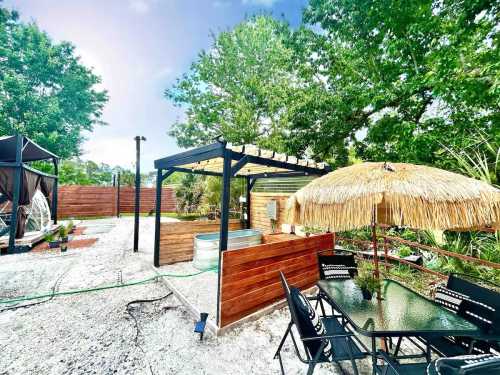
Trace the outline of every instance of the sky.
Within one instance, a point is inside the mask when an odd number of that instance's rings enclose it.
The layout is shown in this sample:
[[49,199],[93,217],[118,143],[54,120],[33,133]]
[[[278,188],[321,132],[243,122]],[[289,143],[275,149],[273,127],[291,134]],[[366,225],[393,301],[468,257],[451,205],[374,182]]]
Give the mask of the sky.
[[82,62],[103,78],[101,87],[107,89],[110,98],[102,116],[108,126],[97,126],[92,134],[86,134],[83,159],[131,168],[135,160],[135,143],[133,139],[136,135],[145,136],[147,140],[142,146],[141,169],[146,172],[154,169],[154,160],[180,151],[175,142],[167,133],[173,123],[184,116],[184,109],[175,107],[164,96],[164,91],[174,83],[176,79],[186,72],[201,50],[211,48],[210,32],[226,31],[250,15],[266,13],[278,18],[284,17],[292,26],[300,23],[302,10],[307,0],[48,0],[4,0],[3,5],[21,12],[21,19],[28,22],[34,21],[56,41],[66,40],[73,43]]

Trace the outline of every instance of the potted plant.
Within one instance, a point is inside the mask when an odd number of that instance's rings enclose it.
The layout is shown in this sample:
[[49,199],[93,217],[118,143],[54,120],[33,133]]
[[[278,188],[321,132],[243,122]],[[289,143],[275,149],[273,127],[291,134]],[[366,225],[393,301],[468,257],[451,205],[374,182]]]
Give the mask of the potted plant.
[[364,299],[367,300],[371,300],[374,292],[379,288],[380,284],[379,280],[374,276],[372,267],[370,263],[366,263],[359,267],[358,275],[356,276],[354,281],[356,285],[360,288]]
[[65,227],[64,225],[60,227],[59,231],[59,235],[62,243],[67,243],[69,238],[68,237],[69,231],[68,226]]
[[45,241],[47,241],[49,245],[49,248],[54,249],[52,248],[57,248],[60,246],[60,242],[58,238],[52,233],[50,233],[45,236]]
[[71,220],[70,220],[67,225],[67,230],[68,234],[72,234],[74,232],[75,226],[73,221]]

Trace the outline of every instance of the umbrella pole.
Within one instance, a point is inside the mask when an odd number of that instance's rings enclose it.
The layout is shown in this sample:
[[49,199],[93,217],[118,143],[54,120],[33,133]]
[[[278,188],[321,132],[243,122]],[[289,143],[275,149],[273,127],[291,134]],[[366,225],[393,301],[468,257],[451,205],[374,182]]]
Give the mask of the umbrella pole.
[[374,273],[376,278],[379,279],[379,269],[378,254],[377,250],[378,245],[376,228],[375,215],[375,208],[373,209],[372,218],[372,239],[373,253],[374,259],[375,273]]

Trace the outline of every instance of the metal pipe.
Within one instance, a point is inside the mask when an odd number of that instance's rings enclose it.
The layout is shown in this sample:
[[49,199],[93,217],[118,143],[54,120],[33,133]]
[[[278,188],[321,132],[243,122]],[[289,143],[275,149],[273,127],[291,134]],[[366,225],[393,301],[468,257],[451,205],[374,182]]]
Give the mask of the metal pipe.
[[120,198],[121,190],[121,173],[122,172],[118,171],[117,176],[117,217],[120,218],[121,214],[121,202]]
[[18,209],[19,204],[20,192],[22,180],[22,153],[23,139],[21,135],[17,134],[16,137],[16,165],[14,173],[14,187],[12,203],[12,210],[9,231],[9,244],[8,251],[11,252],[15,250],[15,238],[17,233]]
[[139,235],[139,225],[140,203],[140,185],[141,181],[140,170],[140,141],[146,141],[146,138],[142,136],[135,136],[136,146],[136,164],[135,187],[135,206],[134,229],[134,240],[133,251],[138,253]]
[[251,192],[252,186],[250,177],[246,177],[246,211],[247,217],[246,224],[246,228],[249,229],[251,228],[251,212],[250,214],[251,206]]

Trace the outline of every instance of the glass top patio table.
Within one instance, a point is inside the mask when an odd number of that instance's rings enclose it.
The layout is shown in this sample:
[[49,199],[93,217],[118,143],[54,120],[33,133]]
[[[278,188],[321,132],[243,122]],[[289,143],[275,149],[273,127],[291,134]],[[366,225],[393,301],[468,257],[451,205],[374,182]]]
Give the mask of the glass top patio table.
[[335,309],[341,313],[353,326],[357,332],[366,336],[375,337],[420,336],[424,337],[437,336],[473,336],[480,333],[480,329],[470,322],[428,299],[392,280],[381,280],[381,300],[377,299],[376,292],[371,300],[364,300],[360,289],[355,284],[352,278],[344,280],[322,280],[317,283],[320,290],[328,299]]

